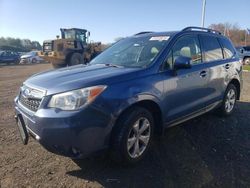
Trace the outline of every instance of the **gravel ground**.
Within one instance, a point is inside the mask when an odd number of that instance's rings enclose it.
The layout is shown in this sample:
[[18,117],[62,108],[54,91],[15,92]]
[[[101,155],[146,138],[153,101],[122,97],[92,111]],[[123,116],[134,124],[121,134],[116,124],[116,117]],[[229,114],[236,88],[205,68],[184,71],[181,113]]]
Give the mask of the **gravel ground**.
[[164,137],[154,142],[154,146],[145,160],[135,166],[126,167],[115,164],[105,156],[96,157],[74,162],[71,159],[55,155],[46,151],[43,147],[31,138],[27,146],[22,145],[14,119],[13,100],[21,83],[29,76],[35,73],[43,70],[50,69],[50,64],[38,64],[36,65],[10,66],[4,66],[0,67],[0,107],[1,114],[0,119],[0,188],[8,187],[120,187],[202,187],[206,188],[215,187],[250,187],[250,73],[244,73],[244,85],[240,101],[239,101],[235,112],[231,117],[225,118],[219,117],[212,113],[207,114],[167,130]]

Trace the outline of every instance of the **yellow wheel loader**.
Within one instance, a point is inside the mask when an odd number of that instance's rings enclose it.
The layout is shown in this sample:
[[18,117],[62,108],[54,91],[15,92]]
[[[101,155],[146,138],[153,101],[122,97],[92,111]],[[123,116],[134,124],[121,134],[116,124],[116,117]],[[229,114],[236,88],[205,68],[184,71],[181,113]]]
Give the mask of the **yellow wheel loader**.
[[43,44],[43,50],[38,53],[39,56],[52,64],[54,68],[57,68],[69,66],[80,64],[86,64],[92,59],[99,54],[102,50],[102,46],[100,42],[96,43],[91,43],[87,42],[89,41],[90,32],[84,29],[75,28],[71,28],[69,29],[60,29],[61,31],[61,37],[60,39],[58,35],[56,40],[45,40]]

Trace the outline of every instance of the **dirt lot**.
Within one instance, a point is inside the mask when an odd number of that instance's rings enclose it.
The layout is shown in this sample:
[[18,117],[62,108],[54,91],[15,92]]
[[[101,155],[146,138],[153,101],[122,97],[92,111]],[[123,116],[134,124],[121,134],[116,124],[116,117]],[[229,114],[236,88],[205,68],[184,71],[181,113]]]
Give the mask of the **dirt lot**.
[[133,167],[124,167],[114,164],[106,156],[84,160],[76,164],[70,159],[55,155],[46,151],[35,141],[31,139],[27,146],[22,145],[19,136],[14,119],[13,100],[21,83],[29,76],[37,72],[51,68],[49,64],[41,64],[39,65],[9,66],[0,67],[0,110],[1,114],[0,121],[0,188],[7,187],[120,187],[214,187],[250,187],[250,73],[244,73],[244,86],[241,99],[233,116],[225,119],[210,113],[167,130],[164,137],[160,140],[155,141],[153,149],[144,161]]

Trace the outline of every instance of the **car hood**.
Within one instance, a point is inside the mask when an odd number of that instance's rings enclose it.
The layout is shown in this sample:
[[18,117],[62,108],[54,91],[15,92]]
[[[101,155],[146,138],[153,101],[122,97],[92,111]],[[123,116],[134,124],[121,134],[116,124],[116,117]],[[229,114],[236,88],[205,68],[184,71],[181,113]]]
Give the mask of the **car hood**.
[[31,55],[23,55],[22,54],[21,59],[25,58],[29,58],[33,56]]
[[103,65],[97,64],[99,65],[80,65],[48,71],[36,74],[31,77],[24,82],[25,85],[45,91],[47,95],[63,92],[76,89],[92,86],[99,85],[106,85],[134,78],[140,74],[134,73],[135,72],[140,72],[141,68],[125,68],[115,67]]

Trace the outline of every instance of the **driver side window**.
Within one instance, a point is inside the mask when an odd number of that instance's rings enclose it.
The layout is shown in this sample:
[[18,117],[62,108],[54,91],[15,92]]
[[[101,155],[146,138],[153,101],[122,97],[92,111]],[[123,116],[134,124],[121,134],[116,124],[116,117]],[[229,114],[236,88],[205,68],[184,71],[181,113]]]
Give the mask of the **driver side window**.
[[198,38],[198,36],[194,35],[187,35],[178,39],[172,48],[172,49],[169,53],[165,62],[164,69],[172,69],[173,67],[174,61],[179,57],[185,57],[190,58],[190,61],[192,65],[198,64],[202,62],[201,50]]
[[76,39],[83,42],[86,42],[86,37],[84,32],[77,32],[76,35]]

